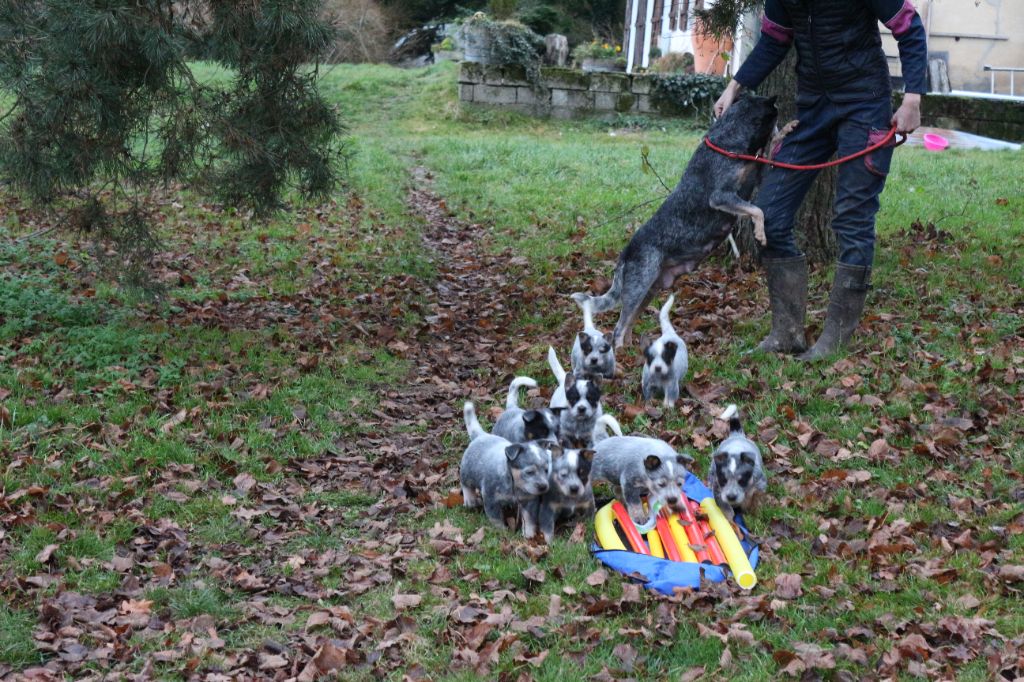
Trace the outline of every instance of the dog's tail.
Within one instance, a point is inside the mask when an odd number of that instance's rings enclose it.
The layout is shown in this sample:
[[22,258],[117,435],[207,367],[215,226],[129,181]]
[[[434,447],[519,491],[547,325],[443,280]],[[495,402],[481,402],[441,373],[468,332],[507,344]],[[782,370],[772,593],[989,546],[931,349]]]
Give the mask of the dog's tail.
[[659,318],[662,336],[671,336],[675,334],[675,331],[671,323],[670,314],[674,301],[674,294],[671,294],[666,301],[660,310]]
[[610,429],[615,436],[622,437],[623,433],[619,423],[611,414],[603,413],[596,421],[596,425],[602,428]]
[[549,346],[548,353],[548,363],[551,370],[557,380],[559,386],[563,385],[567,374],[565,370],[559,361],[555,350]]
[[740,420],[737,406],[734,404],[730,404],[719,416],[720,419],[727,420],[729,424],[730,433],[736,433],[743,434],[743,428]]
[[464,402],[464,419],[467,431],[471,441],[486,433],[480,424],[476,415],[475,408],[471,401]]
[[579,305],[582,310],[584,323],[584,331],[592,331],[596,330],[593,320],[593,297],[586,295],[574,294],[573,299]]
[[537,387],[536,381],[529,377],[525,376],[521,376],[513,379],[509,387],[506,403],[506,409],[518,408],[518,392],[521,387],[533,388]]
[[[612,309],[619,305],[620,301],[623,275],[622,274],[622,265],[620,261],[614,272],[612,284],[608,291],[600,296],[593,296],[589,294],[580,292],[572,294],[571,298],[583,307],[585,302],[590,304],[590,313],[601,313]],[[587,309],[584,307],[585,322],[585,326],[592,327],[592,322],[587,324]]]

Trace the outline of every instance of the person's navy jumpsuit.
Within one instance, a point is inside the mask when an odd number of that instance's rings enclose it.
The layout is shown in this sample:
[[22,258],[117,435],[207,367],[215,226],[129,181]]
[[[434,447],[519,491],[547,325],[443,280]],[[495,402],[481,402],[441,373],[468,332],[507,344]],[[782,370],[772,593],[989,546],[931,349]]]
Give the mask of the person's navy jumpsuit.
[[[861,150],[884,137],[891,125],[891,88],[888,65],[882,49],[878,21],[891,30],[898,43],[906,93],[924,93],[926,89],[927,47],[923,23],[909,0],[766,0],[760,39],[734,78],[743,87],[754,90],[783,59],[792,44],[797,49],[797,117],[801,124],[786,137],[775,158],[788,163],[809,164],[825,162],[835,153],[842,157]],[[833,225],[839,243],[839,263],[870,268],[874,256],[875,218],[893,151],[888,147],[839,166]],[[786,258],[800,255],[793,237],[794,218],[817,172],[769,168],[755,203],[764,211],[767,242],[764,255],[768,258]]]

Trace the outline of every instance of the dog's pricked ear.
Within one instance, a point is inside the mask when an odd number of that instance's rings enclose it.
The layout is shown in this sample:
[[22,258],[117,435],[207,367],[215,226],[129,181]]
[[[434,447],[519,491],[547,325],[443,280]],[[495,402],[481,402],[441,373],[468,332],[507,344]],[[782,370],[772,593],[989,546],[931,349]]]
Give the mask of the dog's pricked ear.
[[582,483],[587,484],[591,472],[594,453],[594,451],[589,449],[584,449],[579,451],[578,456],[577,473]]
[[586,356],[593,351],[593,345],[591,337],[585,332],[579,332],[577,337],[582,351]]
[[526,447],[525,444],[517,443],[515,444],[511,444],[505,448],[505,452],[507,459],[511,462],[515,462],[518,457],[525,451]]
[[648,455],[644,460],[644,466],[647,471],[651,472],[655,471],[662,466],[662,460],[656,455]]
[[677,463],[684,467],[691,464],[695,461],[693,457],[685,453],[677,453],[676,459]]
[[614,336],[612,332],[604,332],[603,337],[608,344],[614,346]]
[[664,345],[663,357],[668,364],[672,363],[679,347],[675,341],[667,341]]
[[752,467],[756,465],[756,460],[753,454],[748,452],[741,452],[740,459],[741,463]]

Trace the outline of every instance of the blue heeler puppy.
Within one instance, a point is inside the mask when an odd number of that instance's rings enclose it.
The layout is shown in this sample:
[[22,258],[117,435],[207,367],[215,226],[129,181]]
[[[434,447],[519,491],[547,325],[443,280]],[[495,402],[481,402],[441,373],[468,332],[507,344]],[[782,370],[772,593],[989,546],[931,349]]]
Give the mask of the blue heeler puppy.
[[688,357],[686,344],[673,328],[669,316],[674,300],[674,295],[670,295],[660,311],[661,336],[646,346],[644,350],[645,363],[642,372],[642,389],[644,400],[650,400],[657,392],[663,395],[665,406],[672,407],[679,398],[680,382],[684,379],[688,369]]
[[[729,235],[739,216],[750,216],[754,223],[755,237],[762,245],[766,244],[763,212],[748,200],[759,181],[762,164],[731,159],[710,149],[702,142],[691,158],[679,183],[655,213],[633,236],[619,257],[610,289],[600,297],[579,293],[571,295],[576,302],[592,301],[594,313],[600,313],[621,305],[621,313],[613,335],[614,346],[618,348],[628,341],[637,316],[660,289],[669,289],[680,274],[691,272]],[[719,147],[746,154],[760,154],[770,142],[777,115],[774,99],[745,94],[709,129],[709,136]]]
[[709,474],[709,482],[717,502],[723,513],[729,520],[733,519],[736,511],[752,511],[761,496],[767,490],[767,480],[760,451],[757,445],[745,436],[735,405],[729,405],[719,418],[729,421],[730,434],[719,446],[713,454]]
[[560,441],[573,443],[575,447],[592,447],[598,419],[602,416],[601,391],[597,378],[580,378],[568,374],[563,385],[566,407],[558,411],[558,432]]
[[548,543],[552,541],[556,524],[560,521],[578,516],[591,517],[596,509],[590,479],[591,467],[594,451],[589,449],[564,449],[561,454],[553,457],[548,492],[541,496],[539,506],[539,523],[540,529]]
[[569,443],[570,447],[585,448],[594,446],[595,437],[604,427],[597,424],[603,413],[600,402],[601,394],[600,386],[596,378],[581,378],[567,373],[560,363],[553,348],[549,346],[548,355],[549,365],[558,382],[558,386],[552,395],[549,405],[558,418],[559,441]]
[[556,444],[543,441],[514,444],[503,438],[486,433],[480,425],[471,401],[464,404],[464,421],[471,441],[461,460],[460,477],[464,506],[472,508],[482,505],[488,519],[498,528],[506,529],[504,514],[505,508],[514,508],[522,517],[523,536],[530,539],[536,534],[539,497],[548,491],[553,451],[561,452]]
[[624,503],[633,521],[639,524],[646,523],[649,517],[642,504],[643,498],[647,496],[649,506],[659,499],[673,511],[683,511],[682,487],[687,475],[686,467],[694,461],[688,454],[676,452],[668,443],[654,438],[635,436],[609,437],[596,444],[591,474],[593,479],[606,481],[614,488],[617,498]]
[[516,443],[537,440],[550,440],[557,441],[557,418],[550,409],[524,410],[518,404],[518,392],[521,387],[533,388],[537,386],[536,381],[529,377],[522,376],[514,378],[510,385],[506,401],[506,408],[492,429],[492,434]]
[[578,376],[597,375],[609,379],[614,377],[615,371],[614,349],[611,342],[610,336],[598,331],[593,322],[592,308],[589,298],[578,302],[582,309],[584,321],[584,329],[576,337],[571,353],[571,366],[574,373]]

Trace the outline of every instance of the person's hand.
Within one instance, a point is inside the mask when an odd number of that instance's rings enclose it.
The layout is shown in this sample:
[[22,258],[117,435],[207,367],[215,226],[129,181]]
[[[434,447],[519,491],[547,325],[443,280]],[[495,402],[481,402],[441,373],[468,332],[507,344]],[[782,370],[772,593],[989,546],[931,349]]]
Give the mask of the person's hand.
[[740,86],[736,80],[731,80],[715,104],[713,110],[716,118],[720,118],[732,104],[739,92]]
[[920,95],[915,93],[908,93],[904,95],[902,104],[894,114],[891,120],[891,124],[896,126],[897,132],[907,134],[911,133],[921,125]]

